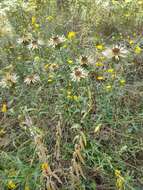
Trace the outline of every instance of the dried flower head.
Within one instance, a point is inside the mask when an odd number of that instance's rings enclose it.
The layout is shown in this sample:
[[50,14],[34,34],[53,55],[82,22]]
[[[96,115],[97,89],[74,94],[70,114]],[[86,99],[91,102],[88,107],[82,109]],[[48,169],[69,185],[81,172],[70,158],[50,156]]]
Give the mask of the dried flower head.
[[82,55],[81,57],[80,55],[79,61],[81,66],[93,65],[94,61],[94,59],[90,56],[86,56]]
[[83,65],[87,65],[88,63],[88,57],[86,56],[81,56],[80,59],[80,64]]
[[18,78],[17,74],[13,73],[6,73],[4,77],[2,78],[0,82],[0,86],[3,88],[10,87],[16,83]]
[[50,38],[49,42],[49,46],[51,46],[55,48],[56,47],[60,47],[62,44],[63,43],[66,41],[66,37],[65,39],[64,35],[60,36],[56,35],[58,36],[54,36]]
[[71,74],[71,77],[73,81],[80,81],[82,79],[87,77],[88,76],[88,72],[84,70],[84,69],[80,67],[75,67],[77,68],[74,68]]
[[33,74],[28,76],[24,79],[24,83],[26,83],[28,85],[36,83],[40,81],[40,79],[39,75],[35,74]]
[[30,33],[26,34],[25,33],[22,37],[17,40],[18,45],[19,44],[28,45],[32,39],[32,34]]
[[38,39],[39,40],[35,40],[31,41],[29,45],[28,46],[29,49],[33,50],[38,49],[43,45],[44,45],[44,42],[42,40]]

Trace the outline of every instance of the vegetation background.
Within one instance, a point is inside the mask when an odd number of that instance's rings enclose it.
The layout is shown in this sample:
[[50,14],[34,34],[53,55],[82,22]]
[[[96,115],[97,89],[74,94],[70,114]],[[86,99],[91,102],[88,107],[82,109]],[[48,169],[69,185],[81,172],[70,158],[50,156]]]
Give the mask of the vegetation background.
[[6,190],[124,190],[143,190],[143,184],[143,0],[137,0],[22,0],[1,0],[0,5],[0,99],[1,106],[0,119],[0,190]]

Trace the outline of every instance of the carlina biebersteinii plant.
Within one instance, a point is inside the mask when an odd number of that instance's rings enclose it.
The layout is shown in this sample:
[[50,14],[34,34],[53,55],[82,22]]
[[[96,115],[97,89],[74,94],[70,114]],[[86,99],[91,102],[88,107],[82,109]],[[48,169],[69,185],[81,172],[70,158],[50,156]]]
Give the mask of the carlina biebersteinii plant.
[[142,167],[143,156],[142,151],[143,143],[142,139],[143,129],[143,52],[143,0],[87,0],[19,0],[0,0],[0,7],[0,190],[124,190],[142,190],[143,183],[142,178],[143,174]]

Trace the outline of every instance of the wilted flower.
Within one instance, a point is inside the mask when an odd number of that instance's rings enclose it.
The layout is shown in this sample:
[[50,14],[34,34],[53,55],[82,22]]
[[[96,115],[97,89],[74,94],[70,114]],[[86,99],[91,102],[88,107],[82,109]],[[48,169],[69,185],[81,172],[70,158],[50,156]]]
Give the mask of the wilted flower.
[[13,37],[14,31],[14,29],[8,20],[6,16],[6,19],[5,17],[1,15],[1,12],[0,15],[0,21],[1,19],[0,28],[0,36],[11,37]]
[[60,36],[56,35],[58,36],[52,36],[54,37],[50,38],[49,42],[49,46],[51,46],[55,48],[55,47],[59,47],[61,44],[65,42],[66,38],[65,39],[64,35]]
[[84,69],[80,67],[75,67],[77,68],[74,68],[72,73],[71,74],[72,80],[75,81],[80,81],[82,78],[86,78],[88,76],[88,72],[84,70]]
[[59,65],[55,63],[51,64],[49,66],[50,71],[53,71],[59,68]]
[[18,42],[17,43],[25,45],[28,45],[32,39],[32,35],[33,34],[29,33],[24,35],[16,41]]
[[26,12],[30,12],[30,13],[34,11],[35,11],[36,7],[37,7],[35,3],[33,2],[35,1],[22,1],[21,4],[22,9]]
[[6,73],[6,74],[0,82],[0,86],[4,88],[7,87],[11,86],[16,83],[18,78],[17,74],[13,73],[14,74],[8,73]]
[[126,57],[126,56],[128,52],[128,50],[127,50],[123,47],[117,46],[112,47],[114,48],[109,48],[102,52],[105,57],[110,58],[116,58],[114,59],[119,60],[120,57]]
[[33,74],[28,76],[24,79],[24,83],[26,83],[28,85],[36,83],[40,81],[40,79],[39,75],[35,74]]
[[88,63],[88,57],[86,56],[80,56],[80,64],[83,65],[87,65]]
[[80,56],[79,61],[81,66],[92,65],[94,62],[93,58],[90,56],[82,56],[84,55]]
[[41,40],[33,40],[33,42],[32,40],[28,46],[28,48],[32,50],[37,49],[42,45],[44,45],[44,42]]

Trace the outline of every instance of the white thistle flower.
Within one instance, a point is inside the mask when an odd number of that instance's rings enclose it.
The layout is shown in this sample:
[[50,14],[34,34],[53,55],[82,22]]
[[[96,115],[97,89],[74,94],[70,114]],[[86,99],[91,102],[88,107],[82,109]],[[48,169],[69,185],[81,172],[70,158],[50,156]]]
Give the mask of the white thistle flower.
[[36,40],[38,41],[34,40],[32,41],[31,42],[28,46],[27,45],[28,49],[34,50],[35,49],[39,49],[40,47],[40,46],[44,45],[44,42],[41,40]]
[[80,56],[79,60],[77,61],[79,62],[81,66],[92,65],[93,65],[94,61],[94,59],[90,56],[82,56],[84,55]]
[[28,45],[32,39],[32,35],[33,34],[30,33],[26,34],[21,37],[17,40],[17,43],[20,44]]
[[31,75],[30,75],[25,78],[24,81],[25,84],[28,85],[36,83],[40,81],[40,79],[39,75],[35,74]]
[[17,83],[17,81],[19,77],[18,78],[17,74],[13,73],[14,74],[8,73],[6,73],[6,74],[2,79],[0,82],[0,86],[3,88],[9,87],[16,83]]
[[66,41],[66,39],[64,35],[60,36],[56,35],[58,36],[54,36],[50,38],[49,42],[49,46],[51,46],[55,48],[56,47],[60,45]]
[[117,45],[112,48],[108,48],[104,51],[102,53],[105,57],[110,58],[115,58],[117,60],[121,59],[120,58],[120,57],[124,57],[123,58],[127,56],[128,50],[123,47],[117,46]]
[[88,72],[83,69],[84,68],[79,67],[75,67],[72,72],[71,75],[71,79],[74,81],[79,81],[84,78],[88,77]]

